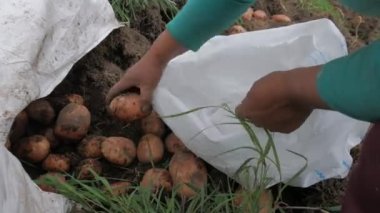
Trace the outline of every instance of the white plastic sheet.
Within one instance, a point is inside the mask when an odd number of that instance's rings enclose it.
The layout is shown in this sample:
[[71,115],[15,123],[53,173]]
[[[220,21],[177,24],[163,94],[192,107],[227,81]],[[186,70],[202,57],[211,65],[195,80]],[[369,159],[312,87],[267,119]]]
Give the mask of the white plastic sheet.
[[63,197],[56,194],[43,192],[36,186],[25,172],[18,160],[4,148],[4,143],[15,116],[33,100],[46,96],[61,82],[75,62],[98,44],[114,29],[120,26],[116,19],[112,9],[107,0],[0,0],[0,120],[0,212],[9,213],[31,213],[66,212],[71,204]]
[[[154,96],[154,102],[155,108],[160,115],[171,115],[191,110],[198,107],[213,106],[227,103],[232,110],[239,104],[255,81],[273,71],[284,71],[295,68],[323,64],[329,61],[347,54],[345,39],[332,22],[326,18],[290,26],[229,36],[219,36],[212,39],[208,42],[197,52],[188,52],[172,60],[166,69]],[[349,151],[354,146],[358,144],[368,128],[368,123],[355,120],[336,112],[319,110],[315,110],[303,125],[293,133],[289,134],[272,133],[281,164],[282,179],[272,163],[267,174],[274,180],[270,184],[281,182],[287,182],[305,165],[306,161],[288,150],[298,153],[307,158],[308,164],[306,170],[289,184],[296,186],[306,187],[331,177],[345,177],[349,171],[352,161]],[[189,149],[216,168],[232,177],[238,169],[247,159],[259,156],[254,151],[246,149],[234,150],[239,147],[253,147],[252,143],[242,126],[236,125],[217,125],[228,122],[235,122],[226,111],[216,108],[208,108],[174,118],[166,118],[165,122],[184,142]],[[263,129],[252,126],[264,147],[267,137]],[[248,187],[252,185],[253,175],[248,179],[241,176],[235,180]],[[251,166],[255,165],[257,161],[251,161]]]

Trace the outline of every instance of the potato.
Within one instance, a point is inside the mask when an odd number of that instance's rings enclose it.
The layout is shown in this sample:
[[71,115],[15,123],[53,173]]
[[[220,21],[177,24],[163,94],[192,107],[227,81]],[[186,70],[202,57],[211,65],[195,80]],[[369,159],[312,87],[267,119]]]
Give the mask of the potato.
[[[233,204],[236,206],[242,206],[243,208],[243,212],[255,212],[258,210],[256,209],[251,209],[252,207],[248,202],[244,200],[244,198],[249,197],[250,193],[246,191],[241,188],[239,188],[235,193]],[[259,206],[259,210],[258,213],[267,213],[271,212],[272,208],[273,198],[271,193],[270,190],[264,190],[260,195],[258,202]]]
[[197,192],[192,189],[199,189],[206,187],[207,181],[207,172],[206,167],[203,161],[199,159],[193,154],[187,151],[180,151],[175,153],[170,161],[169,166],[169,171],[172,178],[174,187],[178,187],[177,193],[183,198],[190,198],[194,196]]
[[247,32],[247,31],[243,26],[239,25],[234,25],[228,30],[228,34],[230,35],[242,33]]
[[251,21],[253,16],[254,11],[253,10],[250,6],[246,11],[247,12],[244,12],[241,18],[245,21]]
[[187,149],[183,142],[173,133],[171,133],[166,137],[165,142],[166,150],[167,148],[168,152],[173,154],[174,153],[178,151],[184,150],[188,150]]
[[50,143],[50,147],[52,148],[56,148],[60,143],[60,142],[56,137],[54,133],[54,132],[53,128],[46,128],[41,131],[41,135],[45,136],[47,138]]
[[287,16],[282,14],[277,14],[272,16],[272,20],[273,20],[280,23],[289,23],[293,21],[291,20],[290,17]]
[[80,143],[78,147],[78,153],[82,156],[86,158],[98,158],[102,157],[101,144],[101,143],[107,138],[103,136],[89,135],[91,136],[86,136]]
[[263,19],[261,20],[267,19],[267,15],[265,11],[261,10],[257,10],[253,12],[253,17],[257,19]]
[[127,194],[128,192],[131,188],[131,183],[126,181],[118,181],[120,182],[115,182],[111,184],[110,185],[111,190],[110,193],[115,196],[119,196]]
[[26,111],[29,117],[34,120],[42,124],[47,125],[51,124],[54,120],[55,116],[55,112],[52,106],[48,101],[43,99],[39,99],[39,100],[34,101],[29,104],[26,109]]
[[165,130],[165,125],[164,123],[160,118],[159,116],[154,110],[150,115],[146,117],[141,120],[141,124],[143,132],[146,134],[150,133],[156,135],[160,137],[164,134]]
[[90,179],[94,178],[92,172],[94,172],[99,175],[101,175],[102,171],[102,165],[98,160],[89,158],[89,159],[82,160],[79,164],[76,169],[77,178],[80,179]]
[[65,183],[66,181],[65,176],[62,174],[54,172],[49,172],[47,173],[42,175],[38,177],[35,181],[37,185],[38,185],[40,189],[46,192],[50,192],[57,193],[57,189],[53,186],[47,184],[46,182],[50,179],[54,179],[59,182],[61,183]]
[[55,135],[63,139],[70,140],[74,141],[82,139],[87,133],[89,129],[91,121],[91,116],[89,110],[85,106],[73,103],[70,103],[63,108],[59,113],[54,131]]
[[111,102],[109,108],[111,114],[118,119],[125,122],[131,122],[136,120],[141,119],[147,116],[151,113],[151,111],[147,112],[143,112],[142,109],[142,101],[140,95],[133,93],[126,93],[128,94],[123,94],[115,97]]
[[68,172],[70,169],[70,159],[67,157],[63,155],[57,154],[49,154],[44,160],[42,164],[42,168],[47,171],[52,172]]
[[24,136],[25,135],[28,123],[28,114],[25,112],[27,111],[22,111],[16,116],[11,128],[9,136],[10,141],[14,142],[18,140]]
[[110,162],[117,165],[123,166],[127,166],[131,164],[136,157],[136,147],[132,140],[122,137],[109,137],[101,143],[101,151],[104,157]]
[[164,146],[162,141],[158,136],[151,134],[145,134],[140,140],[138,144],[137,151],[137,157],[140,162],[145,163],[149,163],[151,162],[156,163],[162,160],[164,153]]
[[64,97],[67,99],[68,103],[73,103],[81,105],[84,105],[84,101],[85,102],[83,97],[81,95],[77,94],[69,94]]
[[146,188],[150,189],[153,193],[157,193],[158,192],[162,189],[167,192],[170,192],[172,189],[172,181],[170,175],[170,173],[165,169],[156,168],[152,168],[148,170],[147,170],[144,175],[141,182],[140,181],[140,186]]
[[50,151],[50,144],[46,137],[45,137],[41,135],[35,135],[33,136],[27,137],[20,140],[16,145],[16,155],[21,158],[34,163],[41,162],[42,160],[46,158]]

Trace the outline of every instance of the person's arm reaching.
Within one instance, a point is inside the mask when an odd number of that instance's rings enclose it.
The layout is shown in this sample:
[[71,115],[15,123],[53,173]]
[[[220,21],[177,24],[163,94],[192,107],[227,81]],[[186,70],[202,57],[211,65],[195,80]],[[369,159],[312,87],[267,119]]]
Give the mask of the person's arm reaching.
[[107,95],[107,103],[115,96],[121,92],[132,87],[139,87],[143,101],[149,104],[151,100],[153,91],[157,85],[161,77],[163,71],[165,67],[170,60],[189,49],[195,51],[204,43],[209,39],[225,30],[231,24],[240,17],[243,12],[255,1],[252,0],[189,0],[188,2],[175,18],[167,25],[167,29],[161,34],[141,60],[131,67],[121,79],[112,87]]

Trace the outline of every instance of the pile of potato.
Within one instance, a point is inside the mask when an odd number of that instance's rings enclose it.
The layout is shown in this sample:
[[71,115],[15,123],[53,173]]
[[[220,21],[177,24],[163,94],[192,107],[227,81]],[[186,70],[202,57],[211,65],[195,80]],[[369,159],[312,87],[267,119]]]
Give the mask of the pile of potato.
[[[109,114],[118,120],[126,123],[139,121],[143,134],[137,142],[129,138],[118,136],[88,135],[91,124],[91,113],[85,105],[83,97],[76,94],[67,95],[58,102],[60,106],[57,111],[56,103],[52,103],[46,99],[40,99],[33,102],[16,117],[10,132],[7,146],[10,151],[21,160],[42,168],[46,173],[38,177],[37,182],[48,176],[55,176],[61,181],[65,181],[65,173],[73,174],[77,179],[94,179],[92,171],[101,176],[105,166],[100,159],[106,160],[110,164],[122,167],[127,167],[137,161],[143,164],[156,165],[164,159],[165,151],[171,157],[168,169],[153,166],[145,172],[140,181],[140,186],[148,188],[154,192],[161,190],[170,191],[176,188],[179,196],[186,198],[196,195],[196,190],[205,187],[207,183],[207,175],[206,164],[185,147],[181,140],[172,133],[165,135],[165,125],[156,112],[152,111],[147,114],[142,112],[140,96],[134,93],[127,93],[115,97],[107,107]],[[127,181],[120,181],[111,183],[112,194],[117,195],[125,194],[133,184]],[[72,146],[81,158],[80,162],[73,164],[74,159],[69,155],[55,152],[59,146]],[[54,188],[39,183],[40,188],[45,191],[55,192]]]

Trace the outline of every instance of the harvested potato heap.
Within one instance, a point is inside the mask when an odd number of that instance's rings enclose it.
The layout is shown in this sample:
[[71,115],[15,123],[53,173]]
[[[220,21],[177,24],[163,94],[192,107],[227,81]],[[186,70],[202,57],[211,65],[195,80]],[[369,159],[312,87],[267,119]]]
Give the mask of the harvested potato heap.
[[[91,133],[91,113],[85,105],[83,97],[77,94],[69,94],[63,97],[56,103],[49,99],[40,99],[33,102],[24,110],[17,115],[9,135],[8,147],[21,161],[38,167],[45,172],[39,175],[36,182],[42,190],[53,192],[58,191],[42,182],[48,177],[56,178],[61,182],[65,182],[65,173],[72,174],[78,179],[86,180],[94,178],[94,174],[102,176],[106,167],[111,165],[115,167],[133,169],[138,165],[142,165],[146,168],[143,174],[133,183],[128,180],[123,181],[119,180],[115,181],[110,177],[111,186],[102,189],[116,196],[128,193],[134,184],[145,188],[155,194],[163,190],[169,193],[174,189],[179,197],[190,198],[207,185],[207,175],[206,164],[187,149],[181,140],[173,133],[169,131],[157,113],[153,111],[144,114],[141,109],[142,103],[139,95],[135,93],[127,93],[115,97],[107,107],[110,116],[117,122],[129,123],[136,122],[140,127],[140,139],[135,141],[129,138],[118,135],[96,135]],[[56,151],[70,146],[75,153]],[[164,166],[160,163],[168,162]]]

